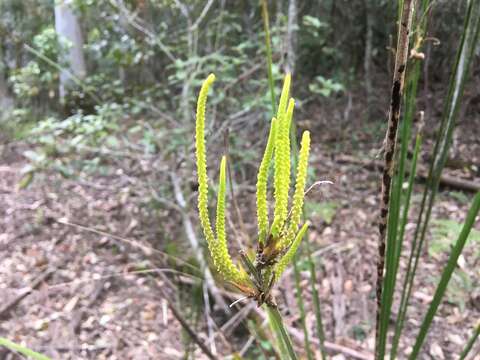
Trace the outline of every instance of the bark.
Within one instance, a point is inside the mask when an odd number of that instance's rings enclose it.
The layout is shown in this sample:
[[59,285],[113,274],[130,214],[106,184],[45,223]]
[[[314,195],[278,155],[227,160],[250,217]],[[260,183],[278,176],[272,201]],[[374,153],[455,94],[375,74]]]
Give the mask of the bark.
[[10,95],[8,89],[6,77],[5,73],[2,71],[1,66],[0,64],[0,118],[1,119],[2,112],[3,113],[7,113],[13,106],[13,99]]
[[72,8],[71,1],[67,0],[56,1],[55,10],[55,29],[60,38],[66,39],[72,44],[66,53],[64,59],[67,63],[69,67],[69,72],[63,70],[60,74],[59,94],[61,101],[63,101],[68,87],[73,83],[71,76],[71,74],[80,79],[84,78],[86,75],[86,66],[83,51],[83,38],[78,17],[77,17]]

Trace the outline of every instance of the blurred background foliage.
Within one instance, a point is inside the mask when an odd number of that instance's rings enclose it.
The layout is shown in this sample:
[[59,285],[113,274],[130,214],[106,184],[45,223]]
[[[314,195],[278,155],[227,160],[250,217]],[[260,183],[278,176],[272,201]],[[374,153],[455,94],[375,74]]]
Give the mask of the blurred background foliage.
[[[2,46],[0,56],[0,82],[2,94],[1,127],[4,134],[29,141],[38,146],[27,155],[32,164],[25,173],[40,169],[53,168],[68,176],[102,162],[100,156],[129,149],[148,154],[176,152],[180,149],[187,150],[191,146],[195,92],[204,77],[214,71],[221,84],[215,91],[215,100],[214,125],[235,133],[261,129],[263,135],[270,116],[268,86],[265,70],[264,35],[259,3],[255,1],[121,1],[76,0],[67,3],[81,29],[82,44],[73,44],[55,30],[55,2],[51,0],[3,0],[0,5],[0,34]],[[305,113],[329,104],[348,104],[354,92],[356,101],[368,107],[364,119],[367,124],[384,122],[384,100],[393,59],[392,48],[396,9],[395,1],[326,1],[296,1],[296,17],[290,32],[287,19],[290,6],[288,1],[273,1],[269,3],[275,81],[279,80],[284,70],[288,51],[294,51],[294,96],[299,99],[299,109]],[[465,2],[440,1],[441,5],[434,7],[436,20],[448,15],[449,21],[434,21],[429,32],[441,42],[431,39],[426,51],[435,51],[427,66],[436,68],[433,85],[446,82],[451,57],[455,50],[454,36],[461,27]],[[70,66],[64,55],[73,46],[81,46],[86,68],[85,74],[70,82],[65,97],[59,94],[60,72]],[[229,136],[233,153],[237,141],[244,142],[245,136]],[[242,159],[248,161],[248,150]],[[315,107],[310,106],[315,99]]]

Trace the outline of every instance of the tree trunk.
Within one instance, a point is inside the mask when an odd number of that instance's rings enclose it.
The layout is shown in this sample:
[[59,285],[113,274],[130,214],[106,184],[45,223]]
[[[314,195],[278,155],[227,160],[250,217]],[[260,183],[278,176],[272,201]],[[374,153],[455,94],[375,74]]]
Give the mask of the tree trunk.
[[8,80],[8,65],[6,61],[6,56],[5,37],[1,36],[0,40],[2,44],[0,48],[0,122],[3,116],[8,113],[13,106],[13,100],[10,95],[7,82]]
[[287,35],[287,47],[286,70],[287,72],[293,74],[295,69],[296,57],[297,32],[298,28],[297,11],[297,0],[289,0],[288,12]]
[[83,40],[79,20],[72,8],[71,1],[67,0],[61,0],[56,2],[55,9],[55,28],[59,37],[67,40],[72,44],[62,60],[66,61],[69,67],[68,71],[62,71],[60,75],[59,95],[62,102],[63,102],[66,93],[66,89],[72,84],[72,74],[79,79],[86,77],[86,68],[83,50]]

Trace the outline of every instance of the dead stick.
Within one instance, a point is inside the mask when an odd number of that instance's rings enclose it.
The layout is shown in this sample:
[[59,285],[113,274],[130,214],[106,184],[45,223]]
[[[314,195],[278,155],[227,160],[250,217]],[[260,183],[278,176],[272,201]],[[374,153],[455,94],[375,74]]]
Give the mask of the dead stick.
[[105,287],[106,279],[101,279],[96,285],[93,291],[90,296],[90,298],[87,303],[73,318],[71,327],[76,335],[79,333],[82,323],[82,319],[83,319],[88,309],[92,308],[96,301],[100,296]]
[[209,359],[216,360],[217,358],[213,355],[205,344],[201,340],[196,334],[194,330],[192,329],[173,304],[167,299],[167,302],[168,306],[177,320],[179,321],[182,326],[192,339],[202,350]]
[[376,350],[378,350],[379,336],[379,327],[383,281],[383,273],[385,265],[385,242],[389,209],[390,194],[392,178],[394,170],[394,158],[402,97],[406,66],[408,57],[409,37],[412,21],[413,11],[415,7],[416,0],[404,0],[401,19],[399,26],[395,65],[388,120],[388,127],[384,143],[385,150],[381,192],[381,198],[379,224],[379,234],[376,293],[377,301],[376,326]]
[[[209,359],[213,360],[217,360],[217,357],[212,354],[212,353],[203,341],[199,338],[195,332],[190,326],[186,320],[178,310],[168,295],[163,286],[157,286],[158,290],[159,290],[161,295],[165,300],[169,308],[174,316],[191,338],[200,348]],[[159,275],[167,286],[166,288],[174,289],[174,287],[170,280],[164,274],[160,273]]]
[[37,288],[45,281],[54,273],[55,269],[51,268],[48,268],[42,272],[32,283],[29,288],[24,291],[19,295],[0,309],[0,318],[6,318],[12,309],[16,307],[20,302],[30,294],[31,294],[33,290]]
[[[442,174],[440,178],[440,182],[442,185],[461,190],[475,192],[480,191],[480,183],[474,181],[452,176],[446,174]],[[340,155],[335,157],[335,162],[340,163],[351,164],[358,165],[367,169],[383,171],[384,162],[370,159],[361,159],[353,156],[347,155]],[[418,170],[416,176],[424,180],[426,180],[428,176],[428,169],[425,168],[425,166],[420,165],[417,166]],[[408,174],[409,169],[405,169]]]

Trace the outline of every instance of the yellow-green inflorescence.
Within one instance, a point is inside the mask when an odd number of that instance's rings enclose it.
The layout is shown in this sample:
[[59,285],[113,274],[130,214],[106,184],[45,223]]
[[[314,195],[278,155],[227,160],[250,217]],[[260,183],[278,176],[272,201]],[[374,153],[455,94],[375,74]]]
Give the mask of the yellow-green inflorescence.
[[[208,91],[216,77],[211,73],[202,85],[198,98],[196,122],[196,150],[197,172],[199,186],[198,203],[200,222],[215,266],[224,279],[235,285],[249,296],[256,299],[259,304],[265,302],[273,305],[270,290],[274,281],[279,279],[286,267],[292,260],[308,228],[308,223],[301,224],[301,220],[310,146],[310,133],[306,130],[302,136],[293,197],[289,208],[289,198],[291,171],[290,131],[295,103],[293,99],[289,98],[291,78],[288,73],[285,77],[277,113],[272,120],[265,150],[259,169],[257,179],[257,191],[258,245],[256,258],[254,262],[243,251],[240,256],[244,267],[237,267],[233,262],[228,250],[225,226],[226,190],[226,156],[221,158],[217,203],[215,233],[212,229],[208,209],[208,182],[205,139],[205,116]],[[269,221],[268,194],[268,179],[272,162],[274,177],[273,181],[275,206],[273,210],[273,221]]]
[[196,150],[197,172],[199,186],[198,195],[198,206],[201,225],[214,263],[219,273],[223,275],[225,279],[237,283],[243,283],[244,276],[234,264],[228,252],[226,241],[225,228],[225,206],[226,172],[226,160],[224,156],[221,162],[220,173],[220,183],[217,204],[216,238],[211,227],[208,209],[208,180],[206,160],[206,150],[204,134],[205,130],[205,122],[206,102],[209,88],[215,80],[215,76],[211,73],[203,84],[198,98],[196,122]]
[[257,210],[258,226],[259,230],[258,235],[258,240],[260,244],[264,245],[269,230],[267,193],[268,175],[272,158],[273,158],[275,139],[275,128],[277,121],[274,117],[271,122],[270,130],[265,151],[259,168],[257,179],[257,190],[256,194],[257,198]]

